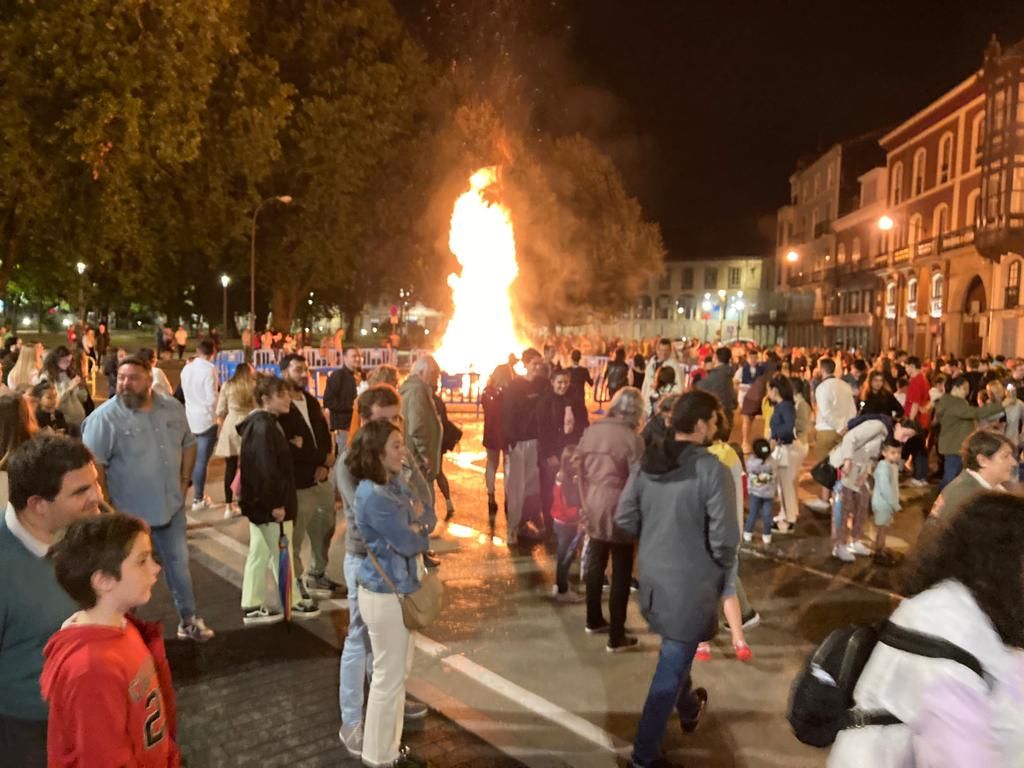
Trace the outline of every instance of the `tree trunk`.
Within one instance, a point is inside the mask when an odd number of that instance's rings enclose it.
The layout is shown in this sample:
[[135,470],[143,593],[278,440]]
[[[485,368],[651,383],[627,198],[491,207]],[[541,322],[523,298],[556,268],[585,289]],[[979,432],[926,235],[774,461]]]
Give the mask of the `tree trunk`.
[[290,331],[296,312],[301,291],[298,286],[278,284],[274,286],[272,294],[271,307],[273,318],[273,325],[276,329],[286,333]]

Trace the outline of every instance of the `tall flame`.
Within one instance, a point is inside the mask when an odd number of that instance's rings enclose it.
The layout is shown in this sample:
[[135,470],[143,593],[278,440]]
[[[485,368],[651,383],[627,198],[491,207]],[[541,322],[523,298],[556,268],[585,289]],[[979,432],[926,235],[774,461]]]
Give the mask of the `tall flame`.
[[461,275],[450,274],[448,278],[455,310],[436,356],[441,368],[451,373],[476,372],[486,376],[496,365],[506,362],[509,352],[520,352],[527,344],[517,330],[510,306],[509,289],[518,274],[514,233],[508,208],[485,200],[484,191],[496,182],[497,168],[487,167],[476,171],[469,179],[470,189],[456,200],[451,218],[449,246],[462,268]]

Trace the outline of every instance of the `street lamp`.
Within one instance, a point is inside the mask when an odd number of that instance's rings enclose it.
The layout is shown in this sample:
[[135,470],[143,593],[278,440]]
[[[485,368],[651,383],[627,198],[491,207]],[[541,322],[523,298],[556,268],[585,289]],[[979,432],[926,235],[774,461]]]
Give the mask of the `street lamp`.
[[84,274],[87,268],[85,263],[78,261],[75,266],[79,277],[78,303],[80,311],[80,321],[84,327],[85,320],[84,280]]
[[799,255],[797,251],[790,249],[786,254],[785,259],[791,264],[796,263],[799,259]]
[[724,341],[724,323],[726,311],[726,301],[727,292],[723,289],[718,290],[720,316],[719,342]]
[[707,291],[704,295],[703,300],[701,305],[704,317],[704,341],[708,342],[708,323],[712,306],[710,298],[711,294]]
[[880,217],[877,223],[878,228],[883,231],[889,231],[893,229],[894,225],[894,220],[887,214]]
[[223,326],[225,337],[226,339],[229,335],[228,322],[227,297],[227,289],[231,281],[231,278],[225,274],[220,275],[220,283],[223,289]]
[[255,333],[255,278],[256,254],[255,245],[257,217],[263,206],[272,201],[276,201],[286,205],[291,204],[294,199],[289,195],[283,195],[269,197],[260,202],[254,211],[252,219],[251,240],[250,283],[250,309],[249,328],[250,336],[249,341],[250,353],[254,349]]

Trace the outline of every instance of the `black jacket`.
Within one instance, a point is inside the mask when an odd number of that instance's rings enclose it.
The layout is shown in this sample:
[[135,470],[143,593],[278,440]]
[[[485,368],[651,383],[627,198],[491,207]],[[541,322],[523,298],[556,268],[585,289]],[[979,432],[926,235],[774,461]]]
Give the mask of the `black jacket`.
[[297,497],[288,441],[275,415],[265,411],[254,411],[236,427],[241,437],[239,464],[241,491],[239,503],[243,515],[256,525],[273,522],[272,510],[283,506],[286,511],[285,520],[294,521],[297,510]]
[[523,441],[534,440],[539,437],[538,416],[538,405],[542,394],[550,390],[550,381],[540,376],[532,381],[524,377],[516,377],[504,391],[503,415],[504,439],[509,446]]
[[[312,431],[296,404],[292,402],[289,412],[277,417],[288,441],[296,488],[305,489],[315,485],[314,473],[318,467],[326,465],[327,459],[331,452],[332,440],[323,412],[317,400],[307,393],[303,391]],[[297,447],[290,441],[295,437],[302,437],[302,448]]]
[[[580,408],[570,392],[560,396],[549,390],[540,397],[537,406],[538,440],[538,460],[542,461],[551,457],[560,459],[563,449],[569,445],[577,444],[586,426],[586,408]],[[574,423],[573,431],[567,435],[564,431],[565,410],[567,406],[572,408]]]
[[357,394],[357,384],[354,373],[347,368],[343,367],[331,373],[328,378],[323,397],[323,405],[330,411],[330,429],[348,431],[351,425],[355,401]]

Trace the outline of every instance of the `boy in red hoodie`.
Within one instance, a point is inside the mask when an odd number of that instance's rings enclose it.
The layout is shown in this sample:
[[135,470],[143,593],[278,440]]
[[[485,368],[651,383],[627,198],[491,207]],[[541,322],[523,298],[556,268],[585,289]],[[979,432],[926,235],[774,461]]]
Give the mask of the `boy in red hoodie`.
[[45,649],[41,686],[43,698],[49,702],[48,767],[107,768],[114,765],[144,768],[175,768],[181,764],[176,740],[173,689],[159,624],[145,624],[127,613],[148,601],[161,568],[154,560],[148,525],[138,519],[120,513],[85,519],[68,527],[65,536],[50,551],[58,582],[81,607],[49,641]]

